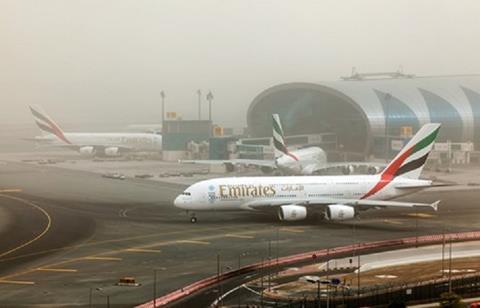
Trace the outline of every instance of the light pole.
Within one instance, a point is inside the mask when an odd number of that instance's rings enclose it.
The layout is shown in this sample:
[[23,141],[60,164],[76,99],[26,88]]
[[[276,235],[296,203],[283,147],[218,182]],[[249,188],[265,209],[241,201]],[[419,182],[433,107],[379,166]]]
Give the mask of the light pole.
[[[330,284],[327,284],[327,298],[326,307],[329,308],[330,304],[330,297],[329,288]],[[328,281],[329,279],[329,248],[327,248],[327,277],[326,275]]]
[[242,268],[241,267],[241,258],[244,257],[245,257],[250,253],[246,252],[242,252],[242,253],[238,255],[238,269]]
[[202,93],[200,89],[197,90],[198,100],[198,120],[201,120],[201,97]]
[[220,254],[217,254],[217,283],[219,283],[220,277]]
[[157,282],[157,271],[158,270],[154,269],[154,274],[153,291],[153,307],[156,308],[156,298]]
[[442,277],[446,276],[445,275],[444,260],[445,262],[445,228],[443,228],[443,232],[442,247]]
[[453,292],[452,291],[452,283],[451,279],[452,267],[452,241],[449,235],[449,275],[448,277],[449,293]]
[[[220,306],[223,306],[223,299],[224,295],[223,284],[220,284]],[[221,268],[221,273],[219,274],[223,275],[224,272],[227,272],[231,270],[232,268],[230,266],[226,266]]]
[[268,291],[272,290],[271,289],[271,256],[271,239],[269,239],[268,246]]
[[415,238],[416,236],[415,244],[415,248],[418,248],[418,211],[416,206],[415,208]]
[[360,258],[360,254],[358,254],[357,257],[357,262],[358,266],[357,271],[357,306],[359,306],[360,298],[360,275],[361,269]]
[[211,91],[210,90],[206,96],[206,98],[209,103],[209,121],[212,121],[212,101],[214,98],[214,97]]
[[95,289],[103,296],[107,298],[106,299],[107,308],[110,308],[110,295],[105,293],[102,288],[99,287]]
[[162,115],[161,117],[162,121],[162,132],[163,134],[163,130],[165,118],[165,97],[166,97],[164,92],[163,89],[160,93],[162,104],[162,109],[161,107]]
[[278,272],[279,268],[278,270],[279,256],[279,229],[277,226],[276,233],[276,276],[278,276]]

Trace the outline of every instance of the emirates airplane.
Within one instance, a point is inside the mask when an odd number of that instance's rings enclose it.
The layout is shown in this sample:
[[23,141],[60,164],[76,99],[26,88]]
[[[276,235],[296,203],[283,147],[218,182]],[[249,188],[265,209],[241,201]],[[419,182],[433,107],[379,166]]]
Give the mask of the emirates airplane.
[[296,221],[305,219],[308,212],[322,212],[327,220],[344,220],[354,218],[360,211],[375,208],[406,208],[425,207],[437,210],[440,200],[430,204],[410,202],[390,201],[392,199],[407,195],[425,188],[432,186],[432,181],[419,179],[421,173],[439,131],[440,124],[425,124],[379,175],[319,176],[246,177],[234,177],[206,180],[193,184],[175,199],[174,205],[191,213],[191,223],[198,221],[194,212],[207,211],[236,211],[240,210],[276,212],[280,220],[287,221]]
[[130,152],[160,152],[162,149],[162,136],[157,134],[145,133],[66,133],[44,112],[40,106],[30,106],[30,110],[38,127],[43,135],[31,139],[41,146],[50,146],[71,149],[77,151],[82,155],[89,156],[118,156]]
[[375,174],[385,167],[385,165],[376,163],[366,162],[343,162],[335,163],[327,162],[327,155],[324,150],[317,146],[313,146],[292,150],[287,147],[281,122],[278,114],[272,114],[273,126],[273,141],[275,160],[243,159],[217,160],[180,160],[179,163],[194,164],[224,164],[229,170],[233,171],[235,165],[257,166],[265,173],[270,173],[275,170],[279,170],[282,175],[310,175],[319,174],[327,170],[340,169],[346,174],[350,174],[358,168],[367,170],[369,174]]

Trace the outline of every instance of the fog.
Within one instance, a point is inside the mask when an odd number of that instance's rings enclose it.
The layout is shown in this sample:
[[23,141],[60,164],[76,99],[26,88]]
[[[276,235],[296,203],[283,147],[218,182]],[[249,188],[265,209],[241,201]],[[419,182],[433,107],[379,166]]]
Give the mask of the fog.
[[371,0],[367,1],[246,1],[204,0],[200,1],[94,0],[71,1],[61,0],[24,1],[2,0],[0,4],[0,34],[2,45],[0,49],[0,123],[32,123],[26,106],[33,103],[40,104],[60,123],[149,123],[160,121],[160,90],[166,91],[168,111],[177,111],[186,119],[197,118],[197,89],[215,94],[213,119],[222,125],[240,127],[245,126],[245,113],[252,99],[265,88],[280,83],[297,81],[310,82],[338,79],[340,75],[348,75],[354,65],[359,72],[392,71],[402,65],[405,72],[420,75],[479,73],[480,69],[478,58],[480,51],[478,19],[480,6],[479,1],[402,1]]

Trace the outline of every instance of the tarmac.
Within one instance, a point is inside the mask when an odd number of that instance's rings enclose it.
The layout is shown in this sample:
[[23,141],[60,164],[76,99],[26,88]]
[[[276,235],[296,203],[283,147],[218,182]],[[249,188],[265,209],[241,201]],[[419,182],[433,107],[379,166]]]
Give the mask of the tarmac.
[[[311,219],[293,223],[281,223],[273,216],[251,213],[201,213],[197,224],[191,224],[185,213],[173,207],[172,199],[196,178],[183,177],[144,179],[129,176],[124,180],[102,178],[101,162],[80,162],[90,167],[67,168],[69,164],[79,167],[78,163],[41,164],[22,161],[24,157],[11,152],[0,156],[0,190],[10,190],[0,193],[0,295],[1,306],[29,307],[37,305],[72,307],[105,304],[107,300],[116,307],[127,307],[151,300],[154,295],[154,277],[156,272],[156,296],[160,295],[216,273],[218,254],[221,272],[271,256],[283,256],[306,251],[361,242],[421,235],[474,230],[480,229],[479,191],[475,184],[479,173],[471,169],[461,169],[453,174],[435,173],[436,177],[457,177],[463,181],[465,191],[455,192],[450,188],[409,196],[408,199],[424,202],[442,199],[439,211],[387,210],[364,212],[359,219],[337,223]],[[121,171],[144,172],[133,166],[142,165],[155,174],[186,167],[153,161],[125,162],[125,169],[120,161],[115,169]],[[195,306],[200,307],[210,304],[216,297],[211,291],[195,296]],[[135,287],[115,285],[121,277],[134,277],[140,285]]]

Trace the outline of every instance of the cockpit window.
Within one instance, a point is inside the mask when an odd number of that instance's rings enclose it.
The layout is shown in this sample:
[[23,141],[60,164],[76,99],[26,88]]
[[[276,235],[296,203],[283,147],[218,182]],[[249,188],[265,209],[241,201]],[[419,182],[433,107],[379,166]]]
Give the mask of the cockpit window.
[[191,196],[191,193],[186,191],[182,193],[182,195]]

